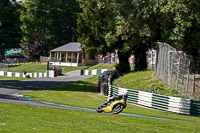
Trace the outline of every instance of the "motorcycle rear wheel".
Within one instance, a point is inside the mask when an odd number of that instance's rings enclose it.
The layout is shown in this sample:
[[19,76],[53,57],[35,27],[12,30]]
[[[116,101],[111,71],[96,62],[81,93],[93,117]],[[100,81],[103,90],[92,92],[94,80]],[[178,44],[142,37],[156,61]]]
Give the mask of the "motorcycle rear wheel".
[[112,112],[113,114],[117,114],[121,112],[124,108],[125,107],[121,104],[118,104],[114,106]]

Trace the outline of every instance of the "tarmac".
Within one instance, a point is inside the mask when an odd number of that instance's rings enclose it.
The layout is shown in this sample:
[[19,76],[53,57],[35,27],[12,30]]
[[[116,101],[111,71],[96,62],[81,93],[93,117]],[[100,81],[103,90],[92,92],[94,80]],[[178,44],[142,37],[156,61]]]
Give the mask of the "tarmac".
[[[62,106],[49,103],[44,103],[39,101],[35,101],[26,99],[23,99],[21,93],[26,92],[34,91],[39,90],[49,89],[54,87],[59,86],[70,83],[85,79],[86,79],[92,76],[87,75],[87,76],[80,75],[80,70],[76,70],[76,71],[69,72],[57,77],[53,78],[44,78],[28,80],[7,82],[0,82],[0,102],[5,103],[22,104],[38,106],[45,107],[57,108],[75,110],[80,110],[79,108],[75,108],[68,106]],[[91,112],[91,110],[88,110],[88,112]],[[92,112],[97,112],[93,110]]]

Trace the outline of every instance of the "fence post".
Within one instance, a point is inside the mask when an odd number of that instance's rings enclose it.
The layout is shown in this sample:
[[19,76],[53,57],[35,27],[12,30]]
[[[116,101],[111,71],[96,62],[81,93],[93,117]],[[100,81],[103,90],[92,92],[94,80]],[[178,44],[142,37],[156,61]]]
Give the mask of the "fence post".
[[172,79],[173,71],[174,59],[174,52],[173,50],[172,57],[171,67],[170,80],[170,87],[174,89],[172,86]]
[[185,97],[187,97],[188,90],[189,80],[189,75],[190,71],[188,70],[190,70],[189,65],[190,67],[190,61],[189,59],[188,65],[187,78],[186,88],[186,92]]
[[177,78],[176,89],[178,92],[178,85],[179,79],[178,81],[180,70],[180,56],[179,54],[178,64],[178,68],[177,66],[178,71],[177,74]]
[[168,51],[168,55],[167,58],[168,56],[167,65],[168,66],[167,73],[167,82],[168,80],[167,84],[170,85],[170,70],[171,66],[170,59],[170,53]]
[[193,91],[191,92],[195,93],[195,75],[194,73],[193,80]]
[[172,71],[173,61],[174,56],[173,52],[171,53],[170,54],[171,58],[169,59],[170,61],[169,60],[170,64],[169,68],[170,66],[169,70],[170,68],[169,75],[169,85],[171,86],[172,75]]

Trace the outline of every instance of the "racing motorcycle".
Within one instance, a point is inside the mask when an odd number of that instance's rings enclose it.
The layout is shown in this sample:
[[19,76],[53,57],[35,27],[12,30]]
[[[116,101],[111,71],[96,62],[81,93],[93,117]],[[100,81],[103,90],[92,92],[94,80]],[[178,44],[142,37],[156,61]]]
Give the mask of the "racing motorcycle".
[[128,96],[128,94],[124,94],[126,95],[121,95],[115,96],[112,98],[108,98],[105,103],[102,104],[98,106],[96,110],[98,113],[102,113],[103,112],[117,114],[121,112],[125,107],[126,109],[127,103],[126,103]]

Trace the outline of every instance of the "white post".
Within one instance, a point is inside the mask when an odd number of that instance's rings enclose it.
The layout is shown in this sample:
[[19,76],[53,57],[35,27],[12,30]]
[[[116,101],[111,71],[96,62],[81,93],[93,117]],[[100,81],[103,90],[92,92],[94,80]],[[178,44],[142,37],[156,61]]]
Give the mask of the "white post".
[[59,60],[59,52],[57,52],[57,58],[56,62],[60,61]]
[[60,51],[60,55],[59,58],[61,62],[62,59],[62,53]]
[[71,65],[72,67],[73,59],[73,52],[71,55]]
[[66,61],[67,63],[68,54],[67,52],[66,55]]
[[52,55],[51,51],[50,54],[50,60],[52,56]]
[[77,53],[77,67],[79,63],[79,53]]

